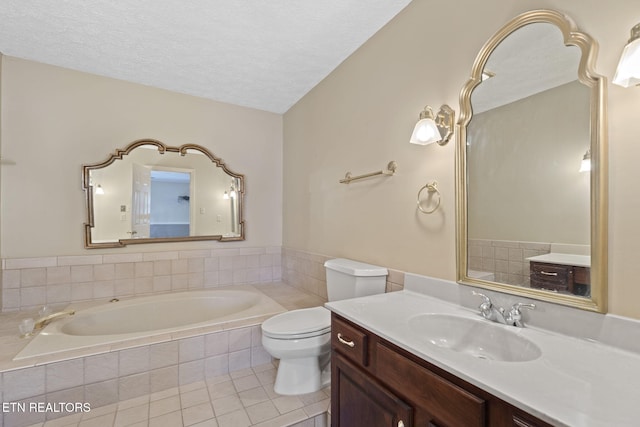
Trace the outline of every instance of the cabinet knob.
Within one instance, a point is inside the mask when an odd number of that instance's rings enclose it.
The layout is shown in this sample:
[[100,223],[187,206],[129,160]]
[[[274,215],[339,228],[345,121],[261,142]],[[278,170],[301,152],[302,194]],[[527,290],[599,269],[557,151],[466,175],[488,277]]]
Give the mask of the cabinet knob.
[[355,347],[355,343],[352,341],[344,339],[341,333],[338,333],[337,336],[339,342],[352,348]]

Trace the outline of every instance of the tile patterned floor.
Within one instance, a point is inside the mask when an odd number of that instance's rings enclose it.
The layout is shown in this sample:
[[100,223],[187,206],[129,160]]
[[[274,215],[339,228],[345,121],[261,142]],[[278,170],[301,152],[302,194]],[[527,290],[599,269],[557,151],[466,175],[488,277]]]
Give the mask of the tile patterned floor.
[[297,396],[281,396],[272,391],[277,368],[272,363],[257,367],[235,372],[208,380],[171,389],[95,409],[83,414],[76,414],[37,424],[31,427],[104,427],[108,426],[117,427],[276,427],[292,426],[303,427],[327,427],[325,414],[329,407],[330,387],[314,393]]

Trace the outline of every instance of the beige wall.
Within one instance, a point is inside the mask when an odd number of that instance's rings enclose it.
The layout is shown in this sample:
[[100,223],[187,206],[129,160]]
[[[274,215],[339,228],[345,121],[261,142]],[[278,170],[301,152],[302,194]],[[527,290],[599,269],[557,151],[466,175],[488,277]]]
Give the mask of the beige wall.
[[[282,116],[261,111],[221,103],[5,56],[2,65],[2,156],[15,161],[16,165],[2,167],[2,258],[8,258],[95,254],[103,252],[114,253],[217,247],[221,248],[242,247],[281,246],[282,225]],[[83,245],[83,224],[86,220],[83,192],[81,186],[81,165],[103,161],[111,152],[141,138],[154,138],[175,146],[187,143],[200,144],[225,161],[230,169],[246,176],[246,241],[230,243],[208,242],[135,246],[111,250],[84,250]]]
[[[4,60],[4,56],[0,51],[0,100],[2,99],[2,66]],[[0,276],[0,310],[2,309],[3,303],[2,291],[3,287],[3,280]],[[2,153],[2,123],[0,119],[0,153]],[[2,252],[2,229],[0,225],[0,255]],[[2,178],[0,173],[0,202],[2,195]],[[2,116],[2,104],[0,101],[0,117]]]
[[[597,72],[611,78],[631,27],[640,20],[635,0],[608,2],[592,0],[524,0],[516,2],[497,0],[434,3],[423,0],[416,0],[284,115],[284,245],[295,249],[334,256],[343,256],[386,265],[391,268],[455,280],[454,143],[421,147],[408,144],[409,135],[420,111],[425,104],[436,106],[446,102],[458,111],[458,96],[478,52],[486,40],[511,18],[524,11],[541,8],[557,9],[570,15],[579,27],[597,40],[600,47],[596,65]],[[640,130],[637,112],[640,107],[640,91],[636,88],[626,89],[609,85],[610,188],[609,289],[610,312],[640,318],[640,288],[637,284],[637,261],[640,257],[639,233],[640,201],[637,186],[640,174],[634,159],[640,158],[640,145],[636,140]],[[438,181],[443,200],[440,211],[428,216],[416,212],[415,204],[417,189],[433,179]],[[337,183],[347,170],[356,174],[381,169],[391,159],[399,164],[396,176],[345,185]]]

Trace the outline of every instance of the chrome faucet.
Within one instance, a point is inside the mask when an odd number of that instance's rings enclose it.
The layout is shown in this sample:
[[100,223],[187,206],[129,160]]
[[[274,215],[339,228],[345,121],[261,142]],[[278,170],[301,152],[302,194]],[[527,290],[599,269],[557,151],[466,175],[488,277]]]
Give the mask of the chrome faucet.
[[534,309],[536,304],[515,303],[509,311],[506,314],[504,308],[495,306],[489,297],[484,294],[474,291],[472,291],[473,295],[481,297],[483,301],[479,306],[480,314],[486,319],[495,322],[507,325],[519,327],[524,327],[524,324],[522,320],[522,314],[520,310],[522,308]]
[[52,321],[60,317],[74,315],[76,311],[72,310],[63,311],[54,313],[45,316],[39,319],[34,325],[34,329],[41,329],[43,328]]

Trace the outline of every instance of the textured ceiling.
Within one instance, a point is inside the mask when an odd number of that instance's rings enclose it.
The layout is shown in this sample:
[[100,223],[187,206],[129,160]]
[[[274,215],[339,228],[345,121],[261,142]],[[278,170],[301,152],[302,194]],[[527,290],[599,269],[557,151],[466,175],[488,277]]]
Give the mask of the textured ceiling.
[[102,0],[0,0],[0,50],[3,54],[230,103],[278,113],[286,111],[407,5],[412,0],[192,0],[148,0],[126,1]]

